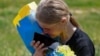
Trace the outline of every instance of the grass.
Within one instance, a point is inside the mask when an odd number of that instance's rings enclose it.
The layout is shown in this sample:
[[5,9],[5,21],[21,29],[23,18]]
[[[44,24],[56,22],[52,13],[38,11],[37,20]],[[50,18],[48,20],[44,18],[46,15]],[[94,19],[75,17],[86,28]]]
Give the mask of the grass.
[[[19,35],[18,34],[18,33],[15,28],[12,24],[13,17],[14,18],[17,14],[18,10],[24,5],[32,1],[33,0],[0,0],[0,56],[31,56],[29,52],[24,45],[24,44],[21,39]],[[99,0],[75,0],[76,1],[72,0],[67,0],[67,2],[70,8],[72,13],[73,13],[73,15],[76,19],[84,31],[89,35],[95,46],[96,50],[96,55],[94,56],[100,56],[100,47],[99,49],[100,43],[100,38],[99,40],[100,34],[100,25],[99,27],[100,23],[100,10],[99,5],[100,7],[100,2],[98,2]],[[38,4],[38,0],[34,0],[37,1]]]
[[69,6],[74,7],[78,7],[82,8],[82,7],[87,8],[90,7],[88,8],[93,7],[99,7],[100,5],[100,4],[99,0],[94,0],[96,1],[92,0],[66,0],[66,2],[67,2]]

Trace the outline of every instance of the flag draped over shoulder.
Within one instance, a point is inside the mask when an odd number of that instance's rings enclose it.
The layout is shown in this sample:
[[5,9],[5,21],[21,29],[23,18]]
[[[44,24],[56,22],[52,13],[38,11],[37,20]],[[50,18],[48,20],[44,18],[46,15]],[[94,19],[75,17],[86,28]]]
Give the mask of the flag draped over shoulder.
[[33,39],[34,35],[34,32],[42,33],[42,31],[37,22],[36,23],[35,14],[37,6],[35,2],[32,2],[22,7],[19,11],[16,17],[14,18],[13,23],[15,27],[16,27],[18,32],[21,37],[21,38],[28,49],[31,53],[34,53],[34,49],[33,46],[32,48],[30,44]]

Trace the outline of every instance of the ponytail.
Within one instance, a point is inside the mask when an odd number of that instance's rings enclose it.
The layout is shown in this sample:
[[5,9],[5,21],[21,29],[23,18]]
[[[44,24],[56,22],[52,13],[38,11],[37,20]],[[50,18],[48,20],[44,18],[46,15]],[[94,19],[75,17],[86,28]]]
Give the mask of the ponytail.
[[70,16],[70,21],[75,27],[79,28],[79,25],[73,17],[71,13]]

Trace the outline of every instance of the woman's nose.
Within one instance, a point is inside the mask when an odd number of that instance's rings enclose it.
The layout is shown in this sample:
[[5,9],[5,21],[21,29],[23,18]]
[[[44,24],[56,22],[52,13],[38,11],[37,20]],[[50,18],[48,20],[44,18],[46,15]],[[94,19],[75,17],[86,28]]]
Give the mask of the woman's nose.
[[43,30],[45,34],[47,34],[51,31],[49,29],[45,29]]
[[50,32],[46,30],[45,31],[44,29],[44,33],[47,34]]

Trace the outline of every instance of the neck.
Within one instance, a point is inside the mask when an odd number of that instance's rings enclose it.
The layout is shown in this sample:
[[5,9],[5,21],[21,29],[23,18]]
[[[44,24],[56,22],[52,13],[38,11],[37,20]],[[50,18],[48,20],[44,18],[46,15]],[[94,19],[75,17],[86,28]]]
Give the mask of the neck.
[[63,36],[63,40],[62,38],[63,43],[66,43],[72,36],[76,30],[77,28],[74,26],[73,26],[70,22],[66,24],[68,25],[64,27],[63,34],[62,33]]

